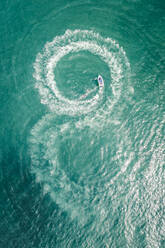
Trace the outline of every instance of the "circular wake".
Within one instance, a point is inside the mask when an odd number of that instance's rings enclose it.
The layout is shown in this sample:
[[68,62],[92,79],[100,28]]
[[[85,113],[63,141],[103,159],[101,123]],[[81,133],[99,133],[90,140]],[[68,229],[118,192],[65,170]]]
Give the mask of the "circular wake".
[[[109,38],[104,38],[92,31],[86,31],[77,30],[73,31],[67,30],[64,35],[55,37],[53,41],[46,44],[42,52],[38,54],[34,65],[35,71],[34,76],[36,80],[36,86],[41,96],[41,102],[48,105],[50,113],[41,119],[33,128],[29,139],[32,164],[32,171],[36,176],[36,180],[43,184],[43,189],[45,193],[49,193],[51,197],[62,210],[67,212],[72,219],[78,219],[80,223],[84,224],[90,219],[106,221],[110,213],[108,209],[109,202],[109,198],[113,191],[112,187],[110,193],[109,189],[113,183],[119,176],[126,171],[129,164],[130,157],[132,153],[131,147],[127,155],[121,155],[130,142],[126,135],[121,141],[122,132],[118,137],[116,126],[121,123],[114,119],[110,114],[113,108],[118,101],[120,97],[127,97],[125,88],[129,89],[130,66],[124,50],[116,42]],[[105,83],[104,88],[99,88],[90,78],[102,74]],[[126,161],[124,165],[120,164],[121,157]],[[87,68],[81,63],[84,62]]]
[[[110,125],[101,131],[84,124],[80,125],[80,121],[66,120],[62,115],[62,120],[49,113],[41,119],[33,128],[29,140],[31,147],[32,171],[36,176],[36,181],[42,184],[44,194],[49,194],[52,200],[59,206],[61,210],[67,212],[72,220],[78,220],[79,224],[85,225],[88,221],[94,220],[102,223],[105,222],[110,214],[109,207],[112,198],[116,193],[116,180],[125,174],[131,162],[133,155],[129,140],[123,129],[117,132],[115,125]],[[118,203],[114,202],[116,208]],[[93,127],[95,124],[93,119],[93,121]],[[127,147],[127,153],[125,151]]]
[[[69,54],[79,53],[83,51],[88,51],[92,54],[99,56],[100,60],[106,64],[112,77],[105,80],[105,90],[111,89],[112,94],[108,95],[104,103],[104,111],[108,113],[110,109],[120,96],[122,87],[124,82],[128,83],[130,66],[124,51],[116,42],[109,38],[104,38],[98,34],[91,31],[87,31],[75,30],[76,31],[67,30],[64,35],[55,37],[53,41],[46,44],[42,52],[38,54],[34,65],[35,71],[34,76],[36,80],[36,88],[38,88],[41,96],[41,102],[48,105],[51,111],[55,112],[58,114],[79,115],[87,113],[97,109],[103,97],[103,90],[99,89],[95,90],[95,94],[87,98],[88,92],[84,95],[80,95],[80,97],[73,100],[63,95],[58,86],[62,80],[63,74],[59,75],[55,71],[58,64],[62,59]],[[74,87],[74,83],[77,78],[73,75],[69,79],[71,82],[71,87]],[[81,84],[87,84],[87,81],[91,80],[90,76]],[[96,76],[101,72],[96,71],[94,76]],[[69,67],[69,60],[67,65]],[[78,86],[81,87],[80,83]]]

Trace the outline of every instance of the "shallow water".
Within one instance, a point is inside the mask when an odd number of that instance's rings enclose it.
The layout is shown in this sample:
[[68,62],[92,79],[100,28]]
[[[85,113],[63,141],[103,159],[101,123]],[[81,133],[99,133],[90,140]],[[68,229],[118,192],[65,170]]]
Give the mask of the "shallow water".
[[[1,36],[0,40],[1,70],[0,82],[1,116],[0,129],[1,133],[0,160],[0,247],[86,247],[90,248],[117,247],[165,247],[164,184],[165,175],[164,171],[165,101],[164,55],[165,49],[165,6],[164,1],[82,1],[21,1],[7,2],[3,0],[0,4],[1,22],[0,26]],[[95,79],[98,74],[102,75],[105,86],[100,90]]]

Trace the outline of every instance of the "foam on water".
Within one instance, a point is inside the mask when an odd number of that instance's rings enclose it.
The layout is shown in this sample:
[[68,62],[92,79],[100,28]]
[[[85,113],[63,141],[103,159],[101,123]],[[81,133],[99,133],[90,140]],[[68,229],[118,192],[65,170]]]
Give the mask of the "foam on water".
[[[64,35],[55,37],[52,42],[47,42],[42,52],[38,54],[34,66],[35,71],[34,76],[36,82],[36,86],[41,96],[41,102],[49,107],[50,114],[43,117],[33,128],[29,140],[32,163],[32,171],[36,176],[36,181],[43,183],[43,192],[50,195],[53,200],[60,206],[62,210],[67,212],[72,219],[77,219],[80,224],[84,224],[93,217],[96,222],[105,222],[110,213],[109,206],[110,197],[114,194],[113,184],[120,176],[126,172],[133,156],[130,146],[129,150],[130,139],[126,136],[124,138],[121,130],[119,135],[115,134],[116,127],[121,123],[110,116],[114,106],[118,103],[120,97],[125,97],[125,92],[122,88],[129,87],[130,67],[128,60],[124,51],[117,42],[109,38],[104,38],[93,31],[67,30]],[[60,60],[68,54],[72,54],[81,52],[86,50],[99,57],[108,67],[110,72],[111,78],[105,81],[105,87],[101,89],[97,88],[91,89],[86,88],[86,93],[74,100],[66,98],[58,87],[59,83],[56,78],[55,69]],[[126,144],[127,146],[128,154],[123,155],[124,151]],[[90,92],[96,92],[94,96],[90,97]],[[114,169],[109,167],[109,163],[113,163]],[[121,157],[125,163],[121,165]],[[100,142],[102,138],[105,142]],[[61,117],[61,121],[57,120]],[[108,142],[112,139],[111,143]]]
[[112,99],[107,99],[107,102],[105,111],[109,111],[110,106],[114,104],[118,99],[120,97],[121,93],[122,86],[125,81],[128,83],[129,79],[130,67],[128,60],[123,49],[116,42],[109,38],[104,38],[98,34],[91,31],[83,30],[85,31],[77,30],[73,31],[67,30],[64,35],[55,37],[53,41],[46,43],[45,47],[42,52],[37,55],[36,61],[34,65],[35,71],[34,76],[36,80],[36,88],[38,88],[41,96],[41,102],[48,105],[51,111],[56,112],[56,114],[80,115],[85,114],[92,111],[97,109],[100,103],[103,92],[100,87],[99,91],[93,98],[86,100],[82,98],[75,100],[70,100],[63,96],[59,90],[57,86],[56,75],[54,75],[54,71],[58,62],[65,56],[70,53],[80,52],[85,50],[90,52],[95,55],[97,55],[108,65],[111,75],[111,84],[107,85],[107,87],[112,87],[112,93],[114,94],[109,97]]
[[[126,144],[128,149],[128,138],[123,137],[122,142],[118,140],[114,133],[111,129],[106,130],[106,133],[101,135],[100,131],[87,127],[76,127],[78,123],[69,122],[58,125],[55,117],[51,114],[49,114],[36,124],[31,133],[30,142],[31,156],[33,164],[32,171],[36,176],[37,182],[43,183],[43,190],[45,194],[49,194],[54,201],[60,206],[62,210],[68,213],[72,219],[77,219],[80,224],[84,224],[93,217],[100,222],[100,220],[105,221],[109,214],[108,202],[107,198],[115,194],[113,187],[113,185],[121,174],[123,175],[126,171],[131,160],[128,154],[123,155]],[[115,164],[114,170],[108,166],[109,163]],[[100,147],[100,141],[103,138],[105,144]],[[113,137],[114,143],[109,144],[110,137]],[[121,158],[124,158],[124,164],[121,163]],[[62,159],[67,155],[67,160]],[[103,205],[104,207],[104,216],[103,213]],[[115,156],[112,151],[117,154]],[[96,200],[97,197],[99,201]]]
[[[1,54],[3,58],[1,65],[1,117],[0,177],[1,187],[0,214],[1,218],[0,229],[0,246],[9,248],[38,247],[69,247],[86,247],[91,248],[115,247],[142,248],[165,247],[165,225],[164,212],[165,198],[164,183],[165,179],[164,154],[164,102],[165,97],[164,62],[164,11],[163,1],[90,1],[61,1],[10,1],[1,1]],[[101,74],[104,80],[104,88],[100,89],[94,78]]]

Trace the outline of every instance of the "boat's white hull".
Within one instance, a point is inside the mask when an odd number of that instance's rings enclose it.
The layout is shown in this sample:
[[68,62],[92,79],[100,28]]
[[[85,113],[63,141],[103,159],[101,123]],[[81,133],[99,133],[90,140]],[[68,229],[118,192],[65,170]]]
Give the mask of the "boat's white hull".
[[104,81],[101,75],[99,75],[97,79],[98,83],[100,88],[104,87]]

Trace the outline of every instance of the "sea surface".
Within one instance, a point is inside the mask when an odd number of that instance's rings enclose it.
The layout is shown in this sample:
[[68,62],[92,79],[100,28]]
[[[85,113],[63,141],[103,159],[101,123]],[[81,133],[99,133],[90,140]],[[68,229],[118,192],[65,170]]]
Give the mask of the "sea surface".
[[[165,0],[16,0],[12,1],[0,0],[0,7],[0,199],[0,248],[165,248]],[[104,87],[100,89],[96,79],[99,74],[104,78]]]

